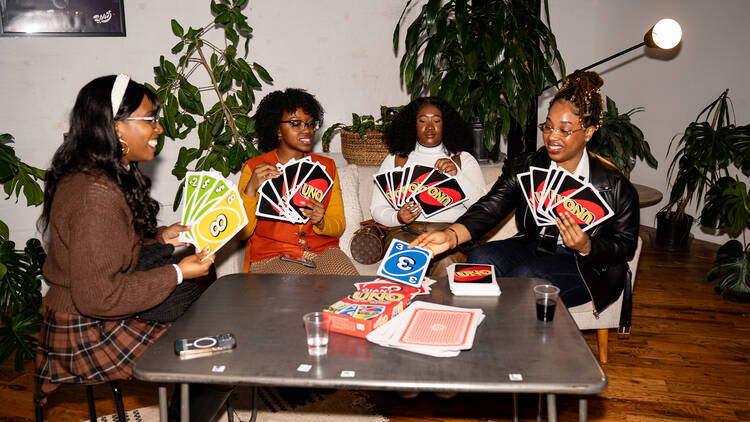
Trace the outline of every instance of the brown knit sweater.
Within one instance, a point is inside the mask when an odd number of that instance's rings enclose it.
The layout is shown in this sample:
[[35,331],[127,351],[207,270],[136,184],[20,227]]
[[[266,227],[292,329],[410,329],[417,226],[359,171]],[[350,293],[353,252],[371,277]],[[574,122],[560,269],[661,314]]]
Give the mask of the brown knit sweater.
[[150,308],[160,303],[174,290],[177,280],[175,267],[168,265],[143,272],[132,272],[138,258],[142,242],[134,231],[133,216],[122,192],[114,182],[103,173],[93,174],[78,173],[66,176],[60,181],[54,197],[50,214],[48,255],[43,268],[44,275],[51,287],[44,299],[45,305],[56,311],[82,315],[102,319],[121,319]]

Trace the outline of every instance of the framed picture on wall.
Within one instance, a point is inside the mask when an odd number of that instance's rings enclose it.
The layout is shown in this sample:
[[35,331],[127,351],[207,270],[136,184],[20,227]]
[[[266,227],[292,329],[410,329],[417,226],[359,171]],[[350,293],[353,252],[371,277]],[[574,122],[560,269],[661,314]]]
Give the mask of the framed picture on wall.
[[123,0],[0,0],[0,35],[5,36],[126,36]]

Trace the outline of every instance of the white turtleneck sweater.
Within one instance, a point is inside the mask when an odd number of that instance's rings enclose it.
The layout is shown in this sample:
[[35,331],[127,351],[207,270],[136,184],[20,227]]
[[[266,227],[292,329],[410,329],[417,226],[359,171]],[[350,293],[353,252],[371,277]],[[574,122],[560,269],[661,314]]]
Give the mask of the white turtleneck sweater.
[[[459,205],[449,208],[434,215],[430,218],[425,218],[422,213],[415,221],[426,222],[448,222],[452,223],[480,198],[486,193],[485,184],[479,164],[468,152],[460,152],[461,165],[456,175],[456,179],[466,194],[468,199]],[[397,226],[401,225],[397,217],[398,210],[393,208],[376,186],[373,190],[370,209],[374,221],[387,226]],[[418,164],[430,167],[434,167],[437,160],[451,157],[444,149],[442,145],[427,147],[417,143],[414,150],[409,155],[405,166],[410,166]],[[395,169],[395,155],[388,155],[381,165],[378,173]]]

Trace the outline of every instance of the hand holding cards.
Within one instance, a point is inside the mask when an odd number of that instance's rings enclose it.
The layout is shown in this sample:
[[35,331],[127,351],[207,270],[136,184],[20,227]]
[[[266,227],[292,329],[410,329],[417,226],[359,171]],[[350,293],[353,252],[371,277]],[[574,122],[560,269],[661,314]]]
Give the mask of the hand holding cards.
[[568,212],[585,233],[612,216],[614,212],[601,196],[596,188],[590,183],[582,181],[561,167],[553,169],[546,169],[531,166],[528,172],[518,174],[517,177],[522,188],[523,195],[538,226],[556,225],[555,219],[564,212]]
[[391,243],[377,271],[377,275],[395,281],[414,287],[420,287],[428,268],[432,253],[430,250],[417,247],[409,249],[408,244],[395,238]]
[[454,177],[448,176],[430,167],[419,165],[415,165],[395,169],[374,175],[375,183],[388,202],[397,210],[412,199],[421,207],[423,215],[428,218],[439,212],[459,204],[467,199],[465,192]]
[[259,188],[259,198],[256,212],[257,216],[288,222],[294,224],[305,224],[310,219],[301,212],[307,199],[313,199],[317,201],[322,201],[331,189],[333,181],[326,171],[325,165],[313,161],[308,155],[299,160],[291,159],[285,165],[277,164],[277,169],[283,174],[278,177],[264,181]]
[[190,231],[180,233],[179,241],[192,243],[197,249],[202,251],[208,246],[207,255],[212,255],[247,224],[248,220],[239,192],[233,182],[222,177],[220,173],[213,171],[207,172],[187,172],[185,187],[182,198],[182,213],[181,224],[192,226]]

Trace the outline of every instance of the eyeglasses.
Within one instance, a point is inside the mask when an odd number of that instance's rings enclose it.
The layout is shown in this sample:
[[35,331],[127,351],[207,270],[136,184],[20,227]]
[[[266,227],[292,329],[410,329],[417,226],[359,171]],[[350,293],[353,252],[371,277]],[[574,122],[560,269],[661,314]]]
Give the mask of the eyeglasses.
[[158,116],[149,116],[145,117],[129,117],[122,120],[130,120],[147,121],[151,121],[150,126],[151,124],[152,129],[156,129],[158,122]]
[[568,137],[572,135],[572,134],[576,132],[586,130],[583,127],[575,130],[563,129],[553,128],[545,123],[541,123],[543,124],[537,125],[543,134],[547,135],[553,132],[557,133],[563,137]]
[[288,120],[286,121],[280,121],[280,123],[288,123],[294,130],[299,131],[303,130],[303,128],[311,128],[314,130],[318,130],[321,125],[320,121],[314,120],[316,121],[305,122],[301,120]]

